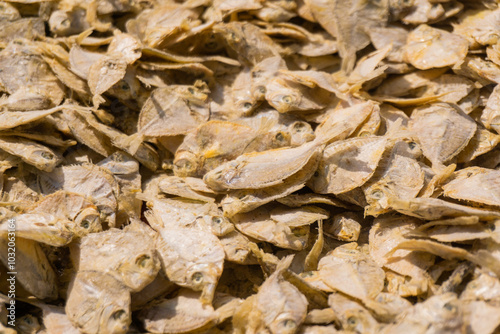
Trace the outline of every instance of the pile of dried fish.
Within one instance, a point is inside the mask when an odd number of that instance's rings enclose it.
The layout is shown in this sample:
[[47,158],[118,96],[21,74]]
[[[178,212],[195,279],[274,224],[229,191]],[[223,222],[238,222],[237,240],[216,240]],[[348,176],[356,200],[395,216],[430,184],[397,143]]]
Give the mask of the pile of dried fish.
[[[498,0],[70,0],[0,0],[0,294],[0,332],[5,333],[274,333],[491,333],[500,331],[500,85],[500,5]],[[15,260],[12,255],[11,233],[15,233]],[[8,307],[15,303],[15,323]],[[7,280],[15,272],[15,284]]]

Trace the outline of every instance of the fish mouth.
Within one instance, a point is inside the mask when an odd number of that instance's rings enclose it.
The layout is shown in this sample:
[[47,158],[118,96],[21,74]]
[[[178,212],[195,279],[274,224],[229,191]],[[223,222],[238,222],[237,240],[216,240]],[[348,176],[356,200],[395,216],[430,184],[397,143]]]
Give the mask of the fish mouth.
[[201,302],[206,305],[211,305],[212,301],[214,297],[216,286],[218,284],[213,283],[209,283],[203,287],[202,293],[200,299]]

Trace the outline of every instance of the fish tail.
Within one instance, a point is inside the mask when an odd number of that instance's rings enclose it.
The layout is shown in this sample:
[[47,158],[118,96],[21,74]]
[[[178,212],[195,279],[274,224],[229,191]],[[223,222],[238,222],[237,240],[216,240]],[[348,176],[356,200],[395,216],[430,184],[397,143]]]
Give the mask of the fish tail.
[[143,142],[144,141],[144,137],[141,133],[136,133],[131,135],[126,138],[120,138],[120,146],[127,151],[128,154],[134,155],[136,154],[140,146]]

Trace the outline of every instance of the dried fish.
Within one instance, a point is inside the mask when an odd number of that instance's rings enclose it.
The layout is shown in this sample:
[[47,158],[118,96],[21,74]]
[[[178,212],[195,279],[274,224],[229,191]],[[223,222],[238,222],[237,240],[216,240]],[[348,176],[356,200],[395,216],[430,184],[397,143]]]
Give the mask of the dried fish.
[[[186,228],[166,228],[158,231],[160,236],[157,240],[156,246],[164,269],[167,276],[171,281],[181,286],[188,287],[195,291],[202,291],[201,299],[204,303],[208,304],[212,301],[216,286],[223,269],[223,265],[225,256],[224,249],[218,238],[201,230]],[[180,244],[178,240],[184,240]]]
[[86,195],[90,197],[94,202],[99,210],[102,222],[106,222],[111,228],[115,225],[117,206],[118,208],[117,200],[119,193],[119,186],[117,182],[109,171],[103,168],[90,164],[85,165],[65,166],[56,169],[50,173],[45,173],[40,176],[40,184],[43,192],[50,193],[56,190],[61,189]]
[[[500,11],[497,0],[177,0],[153,1],[103,0],[73,1],[9,0],[0,4],[0,277],[17,271],[17,302],[22,302],[16,327],[19,332],[34,333],[255,333],[491,333],[498,330],[500,297],[500,196],[498,183],[500,162],[500,39]],[[0,331],[9,332],[7,320],[9,296],[0,295]],[[12,229],[16,228],[16,267],[11,268]],[[6,280],[0,290],[9,291]]]
[[0,149],[13,155],[18,156],[25,162],[45,172],[50,172],[62,161],[60,154],[49,148],[36,142],[27,139],[16,137],[5,136],[0,138]]
[[335,142],[326,147],[323,153],[323,157],[319,164],[318,170],[308,184],[315,192],[324,194],[328,193],[339,194],[352,190],[364,184],[375,172],[375,170],[385,150],[387,138],[381,137],[357,137],[355,138]]
[[247,236],[260,240],[272,243],[279,247],[297,250],[302,250],[306,246],[309,234],[309,225],[319,220],[328,218],[327,212],[319,208],[311,206],[292,209],[279,206],[269,211],[269,207],[264,206],[249,213],[241,213],[237,214],[231,218],[237,229]]
[[413,111],[411,119],[411,127],[418,139],[422,147],[423,154],[434,164],[438,166],[449,161],[463,150],[474,135],[477,127],[474,121],[460,110],[455,108],[451,105],[439,103],[417,108]]
[[104,273],[92,271],[81,271],[75,276],[68,289],[68,297],[65,308],[66,313],[72,324],[81,331],[88,333],[126,333],[131,322],[130,305],[130,293],[122,283],[111,276]]
[[450,66],[459,63],[464,60],[468,50],[468,41],[462,37],[439,29],[433,28],[425,24],[420,26],[408,34],[407,43],[405,47],[405,59],[414,66],[419,69],[424,70],[435,67],[439,67]]
[[[129,225],[125,230],[111,229],[101,233],[92,233],[83,238],[79,244],[72,252],[73,261],[76,269],[80,271],[93,271],[103,273],[112,276],[132,291],[136,292],[141,290],[146,286],[153,281],[160,268],[158,257],[153,247],[154,243],[154,239],[147,233],[128,229]],[[117,255],[115,250],[119,247],[123,247],[125,244],[130,249]]]
[[312,141],[295,148],[286,148],[266,151],[242,155],[236,159],[220,166],[205,175],[204,180],[210,187],[216,190],[231,189],[258,189],[279,184],[288,177],[298,172],[312,157],[320,152],[322,144]]

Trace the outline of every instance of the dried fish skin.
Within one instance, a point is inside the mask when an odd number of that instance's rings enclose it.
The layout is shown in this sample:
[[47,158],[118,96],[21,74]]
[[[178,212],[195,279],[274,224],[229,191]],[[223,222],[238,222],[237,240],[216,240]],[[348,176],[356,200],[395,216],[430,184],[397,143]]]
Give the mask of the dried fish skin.
[[[94,271],[106,274],[112,276],[128,288],[131,292],[137,292],[141,290],[154,280],[160,269],[160,264],[156,252],[153,247],[155,240],[149,234],[141,232],[111,229],[100,233],[93,233],[86,236],[82,239],[76,248],[74,247],[72,253],[73,260],[76,270],[81,271]],[[121,250],[117,254],[117,248]],[[127,246],[127,250],[123,249]]]
[[[209,114],[208,108],[205,104],[207,95],[198,88],[189,86],[181,89],[180,91],[169,87],[156,89],[145,103],[139,116],[138,125],[138,130],[142,135],[151,137],[166,136],[172,136],[180,134],[185,134],[190,130],[195,128],[204,122],[208,120]],[[184,89],[189,92],[183,94]]]
[[407,240],[405,234],[414,230],[418,226],[419,221],[413,218],[401,217],[396,217],[387,218],[379,218],[375,219],[374,224],[370,231],[369,238],[369,251],[373,259],[381,266],[391,270],[401,275],[411,277],[411,281],[406,286],[400,287],[399,294],[402,296],[417,295],[427,290],[427,275],[426,270],[430,268],[434,263],[434,255],[399,249],[389,257],[386,256],[388,252],[402,241]]
[[348,137],[374,112],[378,109],[378,105],[372,101],[367,101],[365,102],[357,103],[347,108],[339,108],[328,111],[324,120],[319,124],[315,130],[315,134],[318,140],[323,140],[327,143],[346,139]]
[[202,190],[192,188],[193,183],[205,188],[207,186],[200,179],[191,177],[166,176],[168,177],[163,178],[158,185],[160,191],[166,194],[179,196],[185,198],[209,203],[216,201],[212,193],[211,194],[211,189],[207,188]]
[[469,143],[457,157],[457,162],[460,163],[469,162],[480,156],[484,154],[492,151],[500,142],[500,135],[498,135],[485,129],[478,125],[477,130],[474,136]]
[[54,113],[62,109],[60,107],[54,107],[54,108],[43,110],[19,111],[8,111],[0,112],[0,130],[5,130],[10,129],[36,121]]
[[461,200],[465,200],[489,205],[500,206],[500,197],[498,181],[500,176],[500,171],[477,167],[468,167],[454,173],[453,180],[447,183],[443,186],[444,194],[445,196]]
[[452,34],[440,29],[436,29],[424,24],[420,26],[409,34],[405,48],[405,60],[417,68],[423,70],[429,69],[435,67],[440,67],[451,66],[456,64],[462,62],[467,54],[469,44],[467,40],[459,35]]
[[6,238],[8,235],[8,225],[9,219],[16,219],[16,235],[19,237],[58,247],[69,244],[73,238],[73,233],[66,227],[72,223],[48,214],[26,214],[16,215],[7,215],[0,220],[0,235]]
[[225,235],[220,238],[221,243],[224,249],[225,255],[225,260],[236,263],[248,265],[251,264],[257,264],[257,260],[252,256],[252,250],[250,246],[250,242],[248,238],[238,231],[234,230]]
[[475,49],[482,45],[494,45],[498,40],[497,28],[498,26],[498,18],[500,14],[500,10],[489,10],[481,9],[477,10],[472,9],[464,12],[460,15],[457,23],[453,24],[453,32],[467,38],[471,44],[471,48]]
[[308,182],[308,186],[316,192],[322,194],[339,194],[347,192],[363,185],[375,172],[375,170],[385,150],[387,139],[384,137],[357,137],[355,138],[335,142],[326,147],[323,153],[323,157],[319,164],[317,172]]
[[145,212],[146,217],[151,217],[152,219],[150,223],[155,229],[192,228],[212,233],[217,236],[222,236],[234,230],[234,226],[222,213],[213,202],[205,203],[207,202],[196,201],[183,198],[163,198],[157,197],[148,201],[147,204],[152,210]]
[[179,293],[177,297],[170,299],[166,299],[159,304],[141,311],[139,318],[143,323],[146,330],[155,333],[185,333],[207,327],[211,322],[215,323],[217,319],[217,313],[211,305],[207,305],[200,302],[200,293],[192,291],[188,289],[182,289]]
[[340,55],[343,59],[343,70],[350,72],[354,67],[356,56],[356,52],[362,49],[370,43],[368,32],[371,28],[385,25],[389,16],[389,1],[387,0],[375,3],[369,2],[359,2],[348,0],[312,0],[307,2],[315,19],[320,23],[323,28],[333,36],[337,38],[338,47]]
[[130,293],[124,285],[111,276],[103,273],[92,271],[80,271],[73,279],[68,289],[68,297],[66,302],[65,311],[72,324],[81,331],[91,334],[123,334],[127,332],[131,322],[130,305]]
[[[18,107],[25,107],[17,110],[36,110],[48,108],[59,105],[62,101],[65,95],[63,86],[51,71],[49,67],[37,53],[35,48],[25,45],[19,45],[12,41],[0,54],[0,64],[6,68],[0,74],[0,81],[8,93],[13,95],[18,93],[19,103]],[[28,98],[25,105],[22,100]],[[16,103],[13,103],[12,107],[16,108]]]
[[[40,299],[47,299],[52,300],[58,298],[56,275],[43,250],[37,242],[32,240],[17,237],[15,241],[16,261],[16,271],[17,269],[16,279],[29,293]],[[0,237],[0,260],[6,267],[8,264],[8,239],[5,237]]]
[[492,220],[500,217],[500,212],[490,210],[475,208],[449,202],[435,198],[415,198],[407,200],[401,200],[393,198],[389,201],[390,206],[395,210],[406,215],[427,220],[433,220],[440,219],[444,217],[455,217],[472,215],[477,216],[483,220]]
[[[368,255],[351,250],[352,254],[346,258],[335,256],[335,252],[340,251],[341,246],[326,255],[319,261],[318,269],[321,280],[328,286],[335,291],[339,291],[362,302],[367,303],[374,299],[378,294],[382,292],[384,285],[385,274],[381,267]],[[333,259],[329,259],[330,255]]]
[[51,32],[56,34],[59,36],[68,36],[80,33],[90,28],[89,23],[85,20],[86,12],[83,8],[74,8],[72,11],[58,10],[52,12],[48,21],[49,27]]
[[326,234],[334,237],[342,241],[357,241],[362,227],[359,221],[361,221],[361,217],[357,214],[353,212],[345,212],[347,213],[338,214],[334,216],[330,222],[326,222],[325,231]]
[[394,333],[399,333],[402,331],[408,331],[418,333],[445,333],[460,332],[464,325],[463,320],[463,313],[462,306],[455,293],[450,292],[440,295],[436,295],[431,297],[425,301],[416,305],[405,313],[405,316],[400,319],[396,324],[385,327],[381,332],[385,334]]
[[500,102],[499,94],[500,96],[500,88],[497,84],[488,99],[486,106],[483,111],[480,118],[481,122],[487,129],[491,129],[495,130],[500,135],[500,115],[498,112],[498,105]]
[[220,34],[224,37],[226,43],[232,52],[234,52],[242,63],[250,65],[254,65],[269,57],[279,56],[279,47],[271,38],[266,35],[256,26],[250,23],[244,22],[232,22],[225,24],[218,24],[213,27],[214,31]]
[[126,60],[121,58],[118,56],[113,56],[109,55],[101,58],[91,65],[89,69],[88,80],[88,84],[91,91],[94,96],[94,104],[98,105],[97,101],[102,101],[101,95],[104,93],[125,76],[126,72],[127,64]]
[[447,162],[461,152],[467,145],[476,132],[477,126],[473,119],[459,110],[448,104],[437,103],[432,105],[424,106],[415,109],[412,113],[410,125],[413,132],[421,145],[423,153],[434,165],[439,166]]
[[[181,145],[177,148],[174,161],[174,173],[180,176],[182,174],[194,174],[192,176],[202,175],[224,162],[235,158],[242,154],[248,147],[264,129],[256,130],[249,126],[232,122],[218,121],[213,120],[202,124],[194,130],[186,135]],[[194,172],[190,173],[190,169],[196,169]]]
[[[53,244],[49,240],[50,236],[43,233],[37,233],[36,230],[40,230],[57,228],[61,233],[56,239],[64,238],[58,242],[69,243],[74,238],[79,238],[88,234],[102,231],[102,227],[99,212],[93,203],[82,195],[63,191],[58,191],[50,195],[46,196],[29,208],[25,211],[27,212],[17,217],[22,222],[37,225],[30,227],[36,235],[36,240],[48,244]],[[43,218],[40,221],[36,222],[37,217]],[[63,246],[59,244],[55,246]]]

